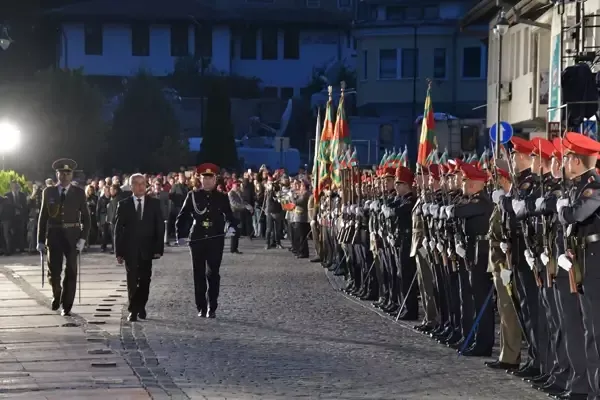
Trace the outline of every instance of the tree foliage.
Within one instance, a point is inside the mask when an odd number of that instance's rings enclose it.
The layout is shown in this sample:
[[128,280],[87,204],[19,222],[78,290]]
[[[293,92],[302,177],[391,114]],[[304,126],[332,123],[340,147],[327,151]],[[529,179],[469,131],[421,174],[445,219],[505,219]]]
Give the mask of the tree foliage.
[[238,159],[233,126],[231,122],[231,105],[229,97],[221,90],[214,87],[208,98],[206,109],[207,115],[203,132],[203,139],[198,157],[199,163],[210,162],[215,164],[223,168],[238,168]]
[[177,139],[170,137],[165,137],[162,146],[153,153],[153,158],[156,164],[156,172],[165,172],[177,171],[182,166],[191,165],[189,144],[187,143],[185,139]]
[[27,180],[24,175],[21,175],[16,172],[12,170],[0,170],[0,194],[4,194],[11,191],[10,184],[13,180],[18,182],[23,192],[28,193],[29,191],[29,187],[27,184]]
[[[165,97],[160,82],[144,71],[140,71],[133,79],[129,80],[124,94],[121,101],[114,114],[113,124],[110,134],[110,143],[113,143],[108,158],[122,169],[128,171],[157,171],[165,164],[156,158],[157,153],[165,149],[165,141],[168,137],[173,143],[180,143],[180,126],[173,107]],[[179,156],[176,154],[160,153],[160,159]],[[175,146],[169,145],[170,150]]]

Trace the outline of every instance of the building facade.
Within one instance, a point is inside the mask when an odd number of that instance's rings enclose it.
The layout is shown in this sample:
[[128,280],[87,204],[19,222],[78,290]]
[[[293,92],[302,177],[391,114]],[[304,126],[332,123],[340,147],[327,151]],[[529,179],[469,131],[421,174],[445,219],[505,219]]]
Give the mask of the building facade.
[[174,5],[170,2],[133,0],[125,1],[105,0],[91,0],[67,6],[49,13],[60,22],[61,35],[58,47],[58,65],[64,68],[83,68],[85,75],[129,77],[143,68],[156,76],[165,76],[174,71],[175,62],[181,57],[192,56],[206,59],[212,72],[228,75],[235,75],[259,78],[267,94],[288,97],[299,94],[300,89],[309,83],[315,69],[340,64],[353,68],[355,63],[355,44],[350,33],[352,10],[352,0],[307,0],[300,2],[289,0],[229,0],[221,2],[183,0]]

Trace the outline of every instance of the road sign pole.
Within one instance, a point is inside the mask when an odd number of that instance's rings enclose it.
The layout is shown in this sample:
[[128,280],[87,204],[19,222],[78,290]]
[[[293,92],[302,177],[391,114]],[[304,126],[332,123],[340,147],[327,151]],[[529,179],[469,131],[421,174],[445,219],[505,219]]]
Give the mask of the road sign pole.
[[500,159],[500,142],[502,138],[501,134],[503,133],[501,127],[501,114],[502,80],[502,47],[503,45],[502,34],[497,35],[498,41],[498,47],[497,64],[498,72],[497,87],[496,122],[496,138],[494,146],[494,153],[495,159]]

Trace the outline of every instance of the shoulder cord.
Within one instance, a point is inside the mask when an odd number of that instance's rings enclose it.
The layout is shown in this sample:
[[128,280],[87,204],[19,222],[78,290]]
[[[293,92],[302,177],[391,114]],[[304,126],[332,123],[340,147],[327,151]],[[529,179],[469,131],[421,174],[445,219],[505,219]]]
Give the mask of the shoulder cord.
[[202,215],[206,213],[206,208],[203,210],[199,210],[197,206],[197,204],[195,200],[195,192],[192,191],[191,195],[193,206],[194,211],[199,215]]

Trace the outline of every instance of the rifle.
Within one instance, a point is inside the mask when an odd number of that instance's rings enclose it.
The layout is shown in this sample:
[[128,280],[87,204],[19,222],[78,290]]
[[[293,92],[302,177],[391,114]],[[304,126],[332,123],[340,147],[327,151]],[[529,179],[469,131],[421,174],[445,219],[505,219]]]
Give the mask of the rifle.
[[[546,217],[543,213],[540,217],[542,226],[542,239],[543,251],[547,256],[550,260],[546,266],[546,284],[548,288],[552,288],[555,277],[555,268],[551,265],[552,259],[552,253],[551,248],[549,243],[549,239],[547,223]],[[545,190],[544,185],[543,170],[541,160],[541,141],[540,144],[540,161],[539,172],[541,193],[541,197],[545,199]]]

